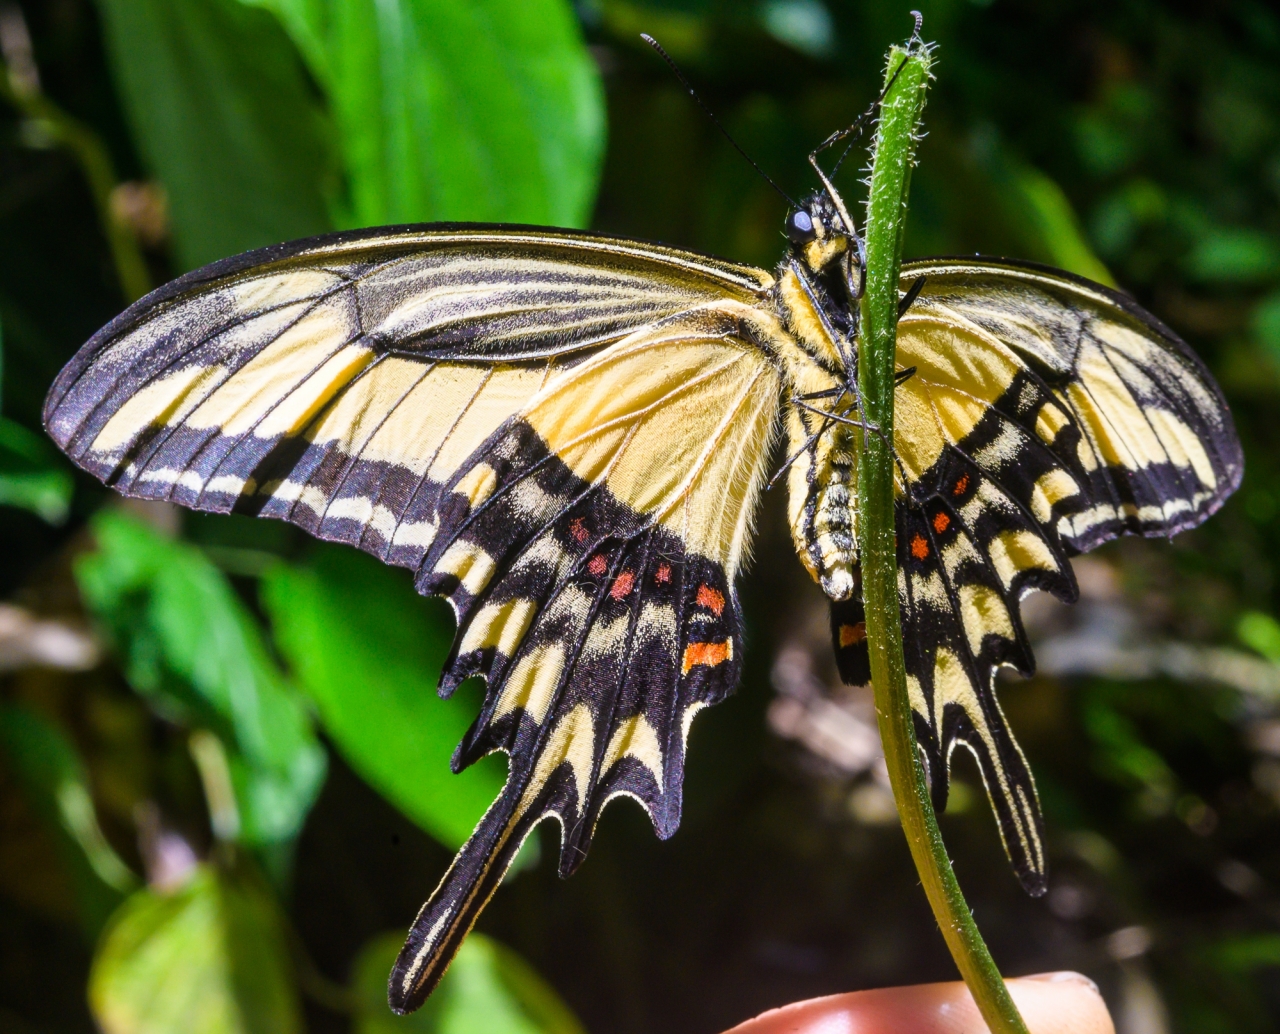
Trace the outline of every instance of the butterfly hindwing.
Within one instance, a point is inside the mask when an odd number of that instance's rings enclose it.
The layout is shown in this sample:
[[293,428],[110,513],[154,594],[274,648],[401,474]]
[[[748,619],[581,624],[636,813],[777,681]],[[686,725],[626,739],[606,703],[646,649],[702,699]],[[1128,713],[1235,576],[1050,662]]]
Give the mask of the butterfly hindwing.
[[[995,671],[1005,664],[1029,675],[1034,663],[1019,614],[1019,598],[1036,588],[1070,602],[1078,595],[1068,557],[1126,532],[1170,536],[1205,519],[1240,482],[1242,459],[1226,405],[1208,373],[1182,342],[1128,299],[1062,274],[992,262],[939,260],[903,267],[904,289],[922,275],[926,284],[899,324],[897,364],[913,371],[896,390],[895,445],[898,460],[897,541],[905,658],[918,736],[937,805],[945,804],[950,753],[959,744],[974,753],[993,804],[1004,843],[1025,886],[1034,894],[1044,890],[1042,827],[1032,774],[1002,715],[994,687]],[[832,606],[833,637],[844,677],[863,675],[867,647],[857,632],[861,604],[853,601]]]
[[[911,351],[921,341],[928,352],[944,349],[970,356],[1012,356],[1018,379],[1002,386],[998,375],[977,395],[1015,415],[1023,429],[1045,442],[1061,462],[1061,471],[1041,475],[1039,505],[1060,510],[1051,522],[1070,552],[1083,552],[1122,533],[1170,536],[1204,521],[1238,485],[1243,469],[1242,451],[1224,398],[1203,364],[1175,334],[1125,296],[1086,281],[1036,267],[967,260],[937,260],[904,266],[903,279],[926,276],[926,285],[900,325],[900,363],[912,364]],[[1065,503],[1069,487],[1062,473],[1071,473],[1086,506]]]
[[685,740],[693,714],[733,691],[742,658],[741,622],[733,584],[763,476],[778,405],[779,375],[756,348],[736,339],[734,319],[713,309],[639,331],[553,379],[461,466],[443,492],[439,530],[418,573],[420,590],[447,595],[458,616],[458,639],[442,680],[446,691],[473,674],[485,675],[489,687],[480,713],[454,759],[458,768],[495,749],[511,755],[507,787],[420,915],[391,979],[392,1006],[410,1010],[428,994],[525,836],[540,820],[555,816],[562,827],[561,872],[569,875],[584,856],[601,809],[615,795],[633,796],[647,809],[660,836],[669,836],[678,826]]

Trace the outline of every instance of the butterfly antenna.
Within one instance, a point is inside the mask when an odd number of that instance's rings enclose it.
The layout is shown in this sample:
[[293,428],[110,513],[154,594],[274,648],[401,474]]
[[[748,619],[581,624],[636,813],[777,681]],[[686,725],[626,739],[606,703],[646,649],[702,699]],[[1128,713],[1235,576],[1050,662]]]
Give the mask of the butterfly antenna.
[[800,207],[734,139],[717,117],[702,100],[674,60],[656,39],[645,33],[641,33],[641,38],[661,56],[695,101],[733,147],[794,210]]
[[[845,136],[854,135],[832,168],[830,175],[834,177],[854,146],[866,121],[878,111],[886,95],[905,66],[905,60],[899,67],[890,81],[884,88],[875,102],[847,129],[836,135],[826,146]],[[921,12],[911,11],[914,21],[913,32],[907,43],[908,52],[918,45],[923,45],[920,35],[923,19]]]

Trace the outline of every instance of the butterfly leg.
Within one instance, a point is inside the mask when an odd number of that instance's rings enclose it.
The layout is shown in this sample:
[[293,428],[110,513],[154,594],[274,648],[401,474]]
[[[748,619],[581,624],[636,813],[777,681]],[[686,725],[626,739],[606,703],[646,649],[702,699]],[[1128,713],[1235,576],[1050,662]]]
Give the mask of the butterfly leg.
[[903,297],[899,302],[897,317],[900,321],[919,295],[926,283],[927,277],[922,275],[916,279]]
[[[791,401],[799,408],[823,417],[829,421],[859,428],[868,433],[880,434],[880,427],[863,419],[854,419],[833,412],[809,405],[798,396],[794,396]],[[861,409],[856,411],[861,413]]]

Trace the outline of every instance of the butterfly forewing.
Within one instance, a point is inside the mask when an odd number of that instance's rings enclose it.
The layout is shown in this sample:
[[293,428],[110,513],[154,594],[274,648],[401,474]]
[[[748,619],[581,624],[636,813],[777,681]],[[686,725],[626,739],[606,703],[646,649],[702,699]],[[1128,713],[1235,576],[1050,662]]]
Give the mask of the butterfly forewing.
[[355,544],[391,562],[416,568],[430,539],[440,490],[461,462],[553,375],[641,326],[724,297],[755,302],[771,281],[761,272],[652,245],[514,228],[445,227],[351,233],[273,248],[228,260],[180,279],[142,300],[94,337],[59,376],[46,403],[45,421],[51,435],[79,464],[127,495],[170,500],[202,510],[250,512],[289,519],[323,538]]

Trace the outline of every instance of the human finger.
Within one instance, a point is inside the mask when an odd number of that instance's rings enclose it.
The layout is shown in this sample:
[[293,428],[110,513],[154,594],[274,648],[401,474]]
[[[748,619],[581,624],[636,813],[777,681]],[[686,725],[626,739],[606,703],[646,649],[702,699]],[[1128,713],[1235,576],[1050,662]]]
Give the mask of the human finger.
[[[725,1034],[988,1034],[988,1030],[965,984],[958,981],[852,992],[796,1003],[769,1011],[736,1027]],[[1083,975],[1071,972],[1058,972],[1008,980],[1006,984],[1031,1034],[1114,1034],[1114,1025],[1095,984]]]

